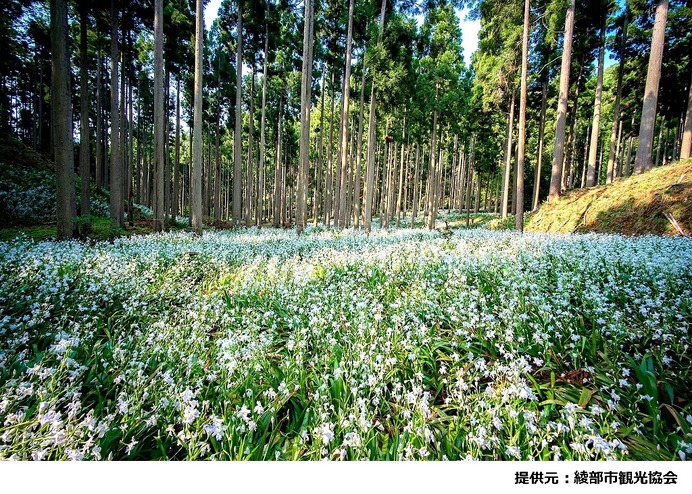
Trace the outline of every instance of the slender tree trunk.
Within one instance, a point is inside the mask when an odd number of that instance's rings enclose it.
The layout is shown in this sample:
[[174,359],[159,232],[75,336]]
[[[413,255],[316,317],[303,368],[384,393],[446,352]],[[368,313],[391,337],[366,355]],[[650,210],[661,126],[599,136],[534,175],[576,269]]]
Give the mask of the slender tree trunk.
[[57,235],[59,240],[71,238],[74,234],[73,213],[75,200],[71,97],[69,73],[69,59],[67,46],[68,26],[67,4],[66,0],[51,0],[50,7],[50,12],[52,71],[51,89],[52,103],[52,124],[56,170],[57,200]]
[[626,178],[630,176],[632,172],[631,163],[631,158],[633,143],[633,138],[631,135],[628,142],[628,148],[626,157],[624,165],[624,170],[623,174]]
[[419,194],[420,170],[419,166],[420,152],[420,146],[416,141],[416,153],[414,169],[414,183],[413,187],[412,208],[411,227],[415,226],[414,224],[417,217],[418,210]]
[[584,154],[582,162],[582,173],[581,177],[580,188],[584,188],[586,185],[586,180],[588,164],[589,148],[589,137],[591,129],[591,124],[588,124],[584,139]]
[[232,210],[233,208],[233,227],[240,227],[241,215],[242,189],[241,178],[242,144],[242,51],[243,47],[242,2],[238,2],[237,46],[236,59],[236,98],[235,119],[234,142],[234,160]]
[[128,172],[127,177],[127,184],[126,188],[127,192],[127,196],[129,220],[131,227],[134,223],[133,205],[134,203],[134,187],[133,183],[135,163],[134,156],[134,135],[133,112],[133,91],[132,84],[128,84],[128,119],[129,123],[128,127],[129,131],[128,136],[128,159],[127,168]]
[[647,76],[639,133],[638,145],[635,159],[634,170],[636,174],[649,170],[652,165],[651,161],[652,145],[654,131],[659,85],[661,74],[661,67],[663,55],[665,31],[668,7],[668,0],[658,0],[656,8],[655,19]]
[[176,80],[176,127],[175,146],[174,167],[173,188],[172,215],[172,220],[174,223],[179,212],[180,182],[180,113],[180,92],[181,74],[178,72]]
[[[121,175],[122,181],[121,185],[122,189],[123,207],[124,214],[127,213],[129,214],[127,200],[127,178],[128,174],[127,165],[127,157],[128,151],[127,146],[128,124],[125,113],[126,99],[126,71],[125,54],[127,50],[126,34],[121,27],[121,31],[124,45],[120,51],[120,87],[119,110],[120,132],[119,136],[120,144]],[[124,26],[126,21],[122,21]]]
[[265,139],[266,109],[266,100],[268,73],[268,28],[265,22],[265,41],[264,50],[263,73],[262,94],[260,132],[259,167],[259,173],[258,196],[256,218],[256,226],[260,227],[263,219],[263,214],[265,190],[265,162],[266,158]]
[[366,69],[364,65],[361,81],[358,126],[357,145],[355,171],[354,211],[354,224],[355,228],[360,228],[361,203],[362,204],[361,200],[362,152],[364,104],[364,96]]
[[551,175],[551,181],[549,193],[549,200],[553,200],[560,196],[563,172],[564,144],[565,138],[566,118],[569,88],[569,76],[570,70],[575,8],[575,0],[571,0],[566,16],[560,79],[560,85],[558,103],[555,144]]
[[87,2],[84,2],[79,5],[80,15],[80,141],[79,164],[79,172],[81,180],[81,207],[80,216],[85,217],[84,224],[84,233],[88,232],[91,228],[91,221],[87,219],[90,214],[90,143],[89,120],[88,72],[87,37],[88,9]]
[[692,81],[691,79],[688,91],[688,100],[684,128],[682,136],[682,143],[680,147],[680,158],[681,160],[689,158],[692,152]]
[[254,61],[251,70],[251,82],[249,102],[248,135],[248,149],[246,173],[245,192],[245,214],[244,212],[245,226],[247,227],[251,226],[252,222],[253,190],[254,146],[254,92],[255,72]]
[[534,181],[534,189],[532,209],[534,211],[538,208],[540,191],[541,176],[542,172],[543,150],[545,123],[545,116],[547,100],[547,83],[543,81],[542,88],[542,93],[541,112],[539,126],[538,151],[536,165],[536,171]]
[[528,46],[530,19],[530,0],[525,0],[524,13],[523,39],[522,44],[522,62],[520,100],[519,119],[518,154],[517,163],[516,211],[516,220],[515,224],[517,231],[523,232],[524,192],[524,169],[526,138],[525,140],[526,128],[527,73],[528,59]]
[[[371,232],[372,210],[374,191],[375,144],[376,145],[375,113],[376,109],[375,90],[374,80],[371,85],[369,112],[368,137],[367,141],[368,153],[366,161],[366,180],[365,197],[364,228],[367,234]],[[380,43],[384,25],[384,19],[386,8],[386,0],[382,0],[378,31],[378,44]]]
[[661,161],[661,154],[663,146],[663,142],[665,122],[665,115],[663,115],[660,120],[659,128],[659,132],[656,149],[656,153],[655,166],[658,167]]
[[428,229],[432,231],[435,227],[435,223],[437,215],[437,208],[436,193],[438,178],[438,173],[436,160],[437,144],[437,123],[438,117],[437,106],[439,89],[436,85],[435,106],[433,112],[433,117],[431,139],[431,146],[429,170],[429,189],[428,210],[429,214],[428,219]]
[[325,175],[324,156],[324,115],[326,86],[325,79],[326,71],[322,73],[320,88],[321,86],[320,103],[320,114],[319,135],[317,141],[317,160],[315,170],[315,182],[316,186],[314,187],[313,222],[314,226],[317,226],[320,214],[320,208],[324,209],[324,203],[326,200],[325,188],[320,186],[325,179],[322,175]]
[[202,235],[202,156],[203,152],[202,131],[202,119],[203,57],[203,37],[204,33],[203,12],[203,0],[196,0],[195,57],[195,70],[193,132],[193,140],[191,144],[193,157],[190,198],[191,206],[191,225],[196,235]]
[[465,198],[466,225],[467,229],[470,225],[471,194],[475,161],[475,135],[473,135],[471,139],[471,144],[469,154],[468,163],[467,180]]
[[339,159],[340,166],[339,201],[339,205],[337,222],[339,228],[345,228],[348,220],[346,210],[346,192],[347,186],[348,164],[347,158],[348,154],[348,115],[350,99],[351,54],[352,48],[352,28],[353,22],[354,0],[349,0],[349,12],[346,43],[345,67],[342,96],[342,102],[340,126]]
[[163,0],[155,0],[154,31],[154,158],[155,162],[154,171],[154,230],[159,232],[164,230],[164,217],[165,213],[164,196],[164,131],[164,99],[165,95],[163,85]]
[[333,215],[334,190],[333,185],[334,181],[333,176],[333,147],[334,125],[335,99],[334,73],[332,71],[331,76],[330,114],[329,125],[329,131],[327,157],[325,169],[325,203],[324,224],[328,227],[331,223],[331,219]]
[[601,29],[599,54],[598,61],[597,78],[591,134],[586,181],[586,187],[592,187],[598,184],[596,173],[596,167],[598,146],[600,131],[600,121],[604,63],[605,37],[606,26],[604,17]]
[[99,192],[104,185],[103,175],[104,171],[103,138],[102,113],[103,110],[102,105],[102,64],[100,51],[97,51],[97,77],[96,98],[97,102],[96,125],[96,145],[95,176],[95,183],[96,187]]
[[297,184],[296,211],[296,226],[298,234],[302,234],[306,225],[307,201],[307,196],[309,173],[310,104],[311,96],[312,74],[312,58],[313,30],[313,17],[314,13],[312,0],[304,0],[304,24],[303,57],[301,87],[301,116],[299,161],[299,170]]
[[514,116],[515,102],[515,94],[513,90],[512,97],[508,119],[507,132],[507,144],[505,160],[505,165],[503,179],[501,215],[501,219],[505,219],[508,213],[511,169],[512,147],[512,133]]
[[282,151],[281,147],[282,123],[282,98],[279,97],[278,109],[276,147],[274,185],[273,210],[273,225],[276,229],[281,226],[281,196],[282,174],[282,166],[281,155]]
[[116,228],[122,228],[124,224],[122,180],[122,163],[119,109],[119,87],[118,64],[119,55],[118,50],[118,32],[119,28],[116,4],[118,0],[111,0],[110,14],[111,26],[111,111],[110,140],[111,144],[110,169],[110,212],[112,225]]
[[628,19],[628,11],[625,18],[620,41],[620,60],[618,68],[618,72],[616,96],[613,113],[613,123],[611,131],[610,146],[609,151],[606,184],[613,183],[615,176],[615,165],[617,157],[617,151],[616,147],[619,148],[619,140],[618,129],[621,130],[620,111],[624,71],[625,51],[627,37]]

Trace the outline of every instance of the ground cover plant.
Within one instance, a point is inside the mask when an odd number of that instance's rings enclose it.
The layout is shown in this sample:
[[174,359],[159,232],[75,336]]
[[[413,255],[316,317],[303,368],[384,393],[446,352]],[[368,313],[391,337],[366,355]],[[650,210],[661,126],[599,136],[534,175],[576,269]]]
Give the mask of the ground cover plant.
[[110,242],[39,242],[26,238],[0,243],[0,459],[450,459],[684,459],[692,455],[691,355],[692,243],[688,238],[547,235],[462,229],[451,235],[418,230],[375,231],[370,237],[355,231],[312,230],[298,237],[293,231],[251,229],[206,233],[200,238],[184,232],[123,238]]

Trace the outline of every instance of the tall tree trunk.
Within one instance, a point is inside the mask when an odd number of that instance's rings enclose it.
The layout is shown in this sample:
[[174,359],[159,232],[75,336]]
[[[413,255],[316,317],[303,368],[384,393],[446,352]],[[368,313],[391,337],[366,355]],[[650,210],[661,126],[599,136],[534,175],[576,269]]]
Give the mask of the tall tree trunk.
[[595,94],[594,109],[591,134],[586,183],[586,187],[592,187],[598,184],[598,178],[596,175],[596,167],[599,136],[600,134],[600,123],[601,105],[603,81],[605,41],[606,24],[605,15],[604,15],[600,38],[600,45],[598,61],[597,78],[597,82]]
[[90,214],[90,143],[89,120],[88,74],[87,35],[88,11],[87,2],[83,2],[79,5],[80,15],[80,141],[79,164],[79,171],[81,182],[81,209],[80,214],[84,218],[84,233],[88,232],[91,228],[91,223],[88,217]]
[[159,232],[164,230],[164,217],[165,213],[164,196],[164,131],[164,99],[165,95],[163,85],[163,0],[155,0],[154,25],[154,162],[154,230]]
[[617,157],[617,151],[616,147],[619,147],[619,142],[618,129],[621,129],[620,115],[620,111],[624,71],[625,51],[627,37],[628,19],[629,11],[627,11],[625,17],[621,34],[620,45],[620,60],[618,68],[618,72],[616,96],[613,113],[613,122],[611,131],[610,144],[607,169],[606,184],[613,183],[615,176],[615,165]]
[[273,225],[276,229],[281,226],[281,195],[282,173],[281,147],[282,123],[282,99],[280,95],[278,106],[277,129],[275,163],[274,187],[273,206]]
[[414,180],[413,189],[412,206],[411,227],[415,226],[414,224],[417,216],[418,210],[419,192],[420,170],[419,165],[420,151],[420,147],[418,142],[416,142],[416,154],[414,168]]
[[692,152],[692,83],[691,79],[688,91],[688,98],[686,114],[681,147],[680,148],[680,158],[681,160],[689,158]]
[[103,186],[104,188],[104,165],[103,142],[103,135],[102,114],[103,110],[102,103],[102,64],[100,51],[97,51],[97,77],[96,98],[97,102],[96,123],[96,134],[95,181],[96,188],[100,191]]
[[110,43],[111,55],[111,118],[110,135],[111,150],[110,163],[110,211],[112,226],[116,228],[124,227],[122,163],[119,109],[119,87],[118,64],[119,55],[118,50],[118,32],[119,28],[116,4],[118,0],[111,0],[110,12],[111,32],[111,39]]
[[314,13],[312,0],[305,0],[304,19],[303,56],[301,87],[301,116],[299,161],[296,204],[296,226],[298,234],[302,234],[306,225],[308,179],[309,180],[310,108],[312,77],[312,54]]
[[524,175],[526,121],[527,80],[528,52],[529,26],[530,24],[530,0],[525,0],[522,51],[521,85],[520,94],[519,125],[517,169],[516,206],[516,219],[515,224],[517,231],[523,232],[524,192]]
[[543,81],[542,90],[541,111],[539,125],[538,150],[536,165],[536,171],[534,179],[534,190],[532,208],[535,211],[538,207],[539,201],[541,177],[542,171],[543,151],[545,124],[545,116],[547,100],[547,83]]
[[[367,141],[368,153],[366,161],[366,186],[364,196],[364,204],[365,208],[364,215],[364,228],[367,234],[371,232],[372,211],[374,191],[375,153],[376,137],[375,120],[376,103],[375,96],[376,94],[374,80],[372,80],[369,109],[369,114],[368,137]],[[378,44],[380,43],[384,25],[384,18],[386,10],[386,0],[382,0],[378,31]]]
[[74,235],[73,214],[75,200],[71,98],[69,72],[69,59],[67,46],[68,26],[67,4],[66,0],[51,0],[50,7],[51,46],[52,66],[51,95],[52,123],[54,147],[54,157],[56,166],[57,206],[57,233],[58,239],[68,239]]
[[[127,146],[128,124],[125,113],[126,99],[126,71],[125,54],[127,50],[126,32],[121,29],[121,34],[123,41],[123,46],[120,51],[120,96],[119,101],[120,141],[120,155],[122,175],[122,185],[123,208],[124,214],[129,214],[127,200],[127,179],[128,175],[127,164],[127,157],[128,151]],[[122,25],[127,24],[124,19]]]
[[134,189],[133,185],[134,171],[134,136],[133,113],[133,91],[132,84],[128,84],[128,113],[129,129],[128,140],[127,187],[126,185],[127,194],[128,210],[130,225],[134,225],[133,203],[134,205]]
[[348,172],[348,145],[349,141],[348,136],[348,115],[350,99],[351,54],[352,46],[352,28],[353,22],[354,0],[349,0],[349,12],[347,32],[345,62],[345,68],[343,84],[340,129],[339,156],[340,170],[338,221],[338,228],[345,228],[348,221],[346,209],[347,204],[346,195]]
[[263,219],[265,188],[265,161],[266,157],[265,142],[266,105],[267,82],[268,76],[268,28],[265,22],[265,42],[264,49],[263,74],[261,112],[260,131],[259,168],[258,173],[259,177],[258,190],[258,197],[256,213],[256,226],[260,227]]
[[508,119],[507,130],[507,143],[505,159],[505,165],[503,179],[502,194],[501,219],[505,219],[508,213],[511,169],[512,147],[512,135],[515,104],[515,92],[512,90],[512,97]]
[[316,186],[314,187],[313,222],[314,226],[317,226],[320,214],[320,208],[324,209],[324,203],[326,200],[326,188],[319,185],[326,179],[322,176],[326,174],[324,163],[324,134],[325,100],[326,88],[325,83],[326,77],[326,69],[322,74],[320,88],[321,86],[320,105],[320,116],[319,133],[317,145],[317,160],[315,170],[315,182]]
[[466,227],[468,228],[470,225],[471,194],[475,161],[475,142],[476,138],[474,134],[471,139],[470,152],[469,150],[468,166],[465,199],[466,221]]
[[241,178],[242,146],[242,54],[243,37],[242,10],[243,2],[239,0],[238,5],[236,69],[236,98],[235,119],[234,142],[234,160],[232,210],[233,210],[233,227],[240,227],[241,215],[242,189]]
[[429,187],[428,212],[429,213],[427,226],[429,230],[433,230],[435,227],[435,223],[437,215],[437,204],[436,197],[438,177],[438,166],[436,161],[437,145],[437,124],[438,116],[437,107],[439,91],[439,87],[436,85],[435,104],[433,112],[433,117],[431,139],[431,147],[429,169]]
[[249,227],[252,223],[253,189],[254,147],[254,90],[255,74],[254,59],[251,70],[251,82],[249,102],[248,137],[248,151],[246,172],[245,203],[245,226]]
[[656,153],[655,166],[658,167],[661,161],[661,153],[663,149],[663,138],[665,123],[666,119],[664,114],[660,120],[659,128],[659,132],[656,149]]
[[663,55],[665,31],[668,7],[668,0],[658,0],[656,8],[655,18],[647,76],[639,133],[638,145],[635,159],[634,170],[636,174],[649,170],[652,165],[651,160],[652,146],[656,114],[659,85],[661,74],[661,67]]
[[173,189],[172,216],[172,220],[174,223],[179,212],[180,182],[180,112],[180,93],[181,73],[177,73],[176,94],[176,128],[175,147],[174,166]]
[[195,57],[195,73],[193,123],[193,140],[191,144],[193,156],[190,198],[191,208],[191,225],[196,235],[202,235],[202,156],[203,152],[202,131],[202,99],[203,77],[203,37],[204,33],[203,14],[203,0],[196,0]]
[[334,192],[333,183],[333,147],[334,125],[335,100],[334,73],[332,70],[331,77],[330,114],[329,125],[328,147],[325,171],[325,201],[324,224],[329,227],[333,213]]
[[569,78],[571,59],[573,28],[574,30],[575,0],[571,0],[566,16],[561,69],[560,78],[560,85],[558,101],[556,131],[555,144],[551,175],[551,181],[549,193],[549,200],[554,200],[560,195],[562,182],[566,118],[569,88]]
[[354,228],[360,228],[361,201],[362,151],[363,124],[364,110],[364,96],[366,69],[364,65],[362,69],[363,71],[361,81],[358,124],[357,145],[355,170],[354,211]]

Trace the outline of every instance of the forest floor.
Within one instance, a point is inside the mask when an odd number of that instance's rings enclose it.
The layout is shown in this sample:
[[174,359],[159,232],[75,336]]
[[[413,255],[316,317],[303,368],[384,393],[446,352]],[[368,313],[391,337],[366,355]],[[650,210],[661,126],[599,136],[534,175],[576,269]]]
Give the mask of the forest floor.
[[202,238],[187,232],[122,237],[111,242],[39,242],[26,238],[0,243],[0,459],[466,459],[591,459],[674,460],[692,455],[692,416],[690,332],[692,321],[692,246],[688,238],[536,234],[465,229],[449,235],[419,229],[375,230],[369,237],[360,232],[309,229],[299,237],[293,230],[255,229],[205,232]]
[[[150,236],[150,220],[140,217],[128,235],[110,231],[105,198],[96,194],[94,229],[110,241],[93,239],[52,242],[50,168],[19,176],[8,166],[0,177],[3,220],[16,223],[0,239],[0,459],[371,459],[674,460],[692,457],[692,339],[692,243],[688,237],[544,234],[465,228],[466,215],[444,212],[436,230],[417,228],[374,229],[372,233],[309,226],[300,237],[291,229],[208,229],[201,238],[184,229]],[[688,175],[690,163],[657,169],[628,183],[665,175],[652,203],[663,203],[665,194],[687,201],[678,189]],[[576,211],[587,206],[573,204],[596,189],[562,199]],[[474,226],[493,223],[494,214],[471,215]],[[667,209],[687,229],[686,213],[667,205]],[[605,211],[623,211],[614,195]],[[591,205],[582,222],[590,223]]]
[[655,168],[646,173],[616,180],[612,185],[575,190],[553,202],[546,202],[534,213],[529,215],[525,227],[526,232],[568,233],[579,232],[617,233],[627,235],[659,234],[666,235],[692,234],[692,158],[685,161]]

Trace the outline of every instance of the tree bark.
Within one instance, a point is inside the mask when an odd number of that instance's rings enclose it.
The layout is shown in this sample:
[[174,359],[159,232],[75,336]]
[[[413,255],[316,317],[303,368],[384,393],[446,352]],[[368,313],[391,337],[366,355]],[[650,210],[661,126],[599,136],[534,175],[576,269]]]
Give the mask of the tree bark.
[[296,228],[298,234],[302,234],[306,225],[308,179],[309,169],[310,103],[311,98],[312,68],[313,19],[314,12],[312,0],[305,0],[304,20],[303,56],[301,86],[301,107],[299,163],[299,170],[297,184],[296,211]]
[[[371,86],[369,110],[368,139],[367,140],[368,153],[366,161],[366,184],[364,201],[365,205],[364,220],[364,228],[367,234],[371,232],[372,210],[374,191],[376,129],[375,114],[376,109],[375,90],[374,79]],[[378,31],[378,44],[380,43],[384,25],[384,19],[386,8],[386,0],[382,0]]]
[[233,183],[232,212],[233,218],[233,227],[240,227],[241,215],[242,189],[241,178],[242,146],[242,53],[243,37],[242,14],[242,1],[238,1],[238,8],[236,71],[236,97],[234,143],[234,160]]
[[681,147],[680,148],[680,158],[681,160],[689,158],[692,152],[692,83],[691,79],[688,91],[688,98],[686,114]]
[[352,48],[352,30],[353,22],[354,0],[349,0],[349,12],[347,32],[345,62],[345,67],[342,96],[342,102],[340,126],[339,159],[340,167],[339,202],[338,219],[337,223],[339,228],[345,228],[348,221],[346,209],[347,204],[346,195],[348,172],[348,145],[349,141],[348,136],[348,114],[350,99],[351,54]]
[[517,170],[516,205],[516,217],[515,224],[517,231],[523,232],[523,218],[524,206],[523,202],[524,194],[524,172],[525,152],[526,138],[525,140],[526,128],[527,72],[528,60],[528,47],[530,16],[530,0],[525,0],[522,51],[521,85],[520,94],[519,125],[518,147]]
[[651,158],[657,103],[658,93],[661,74],[661,67],[663,55],[666,20],[667,20],[668,0],[659,0],[656,7],[655,18],[647,76],[639,133],[638,145],[635,158],[634,171],[637,175],[652,168]]
[[122,228],[124,224],[122,180],[121,129],[119,114],[119,90],[118,61],[119,57],[118,48],[118,34],[119,26],[116,6],[117,0],[111,0],[110,12],[111,30],[111,39],[110,43],[111,55],[111,112],[110,141],[111,145],[110,168],[110,213],[112,226],[116,228]]
[[501,219],[505,219],[508,214],[511,166],[512,150],[512,134],[514,114],[515,104],[515,94],[513,90],[507,127],[507,142],[503,180],[502,194]]
[[276,229],[281,226],[281,195],[282,175],[281,146],[282,124],[282,99],[280,95],[278,106],[277,128],[275,166],[274,185],[273,208],[273,225]]
[[354,202],[354,228],[360,228],[361,202],[361,181],[362,147],[363,127],[364,105],[364,96],[366,69],[364,65],[362,69],[363,71],[361,80],[358,127],[355,171]]
[[174,168],[173,187],[172,216],[172,220],[174,223],[179,211],[180,181],[180,113],[180,92],[181,74],[177,73],[176,96],[176,128],[175,145]]
[[90,143],[89,120],[88,72],[87,35],[88,11],[87,2],[83,2],[79,4],[80,16],[80,140],[79,163],[79,171],[81,182],[81,209],[80,214],[84,219],[83,227],[86,234],[91,228],[91,221],[87,218],[90,214]]
[[601,29],[597,76],[597,82],[595,94],[594,109],[592,124],[586,183],[586,187],[592,187],[598,184],[598,178],[596,175],[596,166],[599,136],[600,134],[600,120],[603,80],[605,41],[605,36],[606,26],[604,17]]
[[73,213],[75,200],[71,98],[69,72],[69,60],[67,44],[68,28],[67,1],[63,0],[52,0],[50,4],[51,51],[52,62],[51,97],[52,121],[54,148],[54,157],[56,166],[57,226],[57,236],[59,240],[71,238],[74,234]]
[[549,200],[554,200],[560,195],[562,182],[566,118],[569,88],[569,79],[571,59],[573,28],[574,30],[575,0],[571,0],[566,16],[560,79],[560,85],[558,101],[555,144],[551,175],[551,181],[549,193]]
[[433,117],[431,137],[431,145],[429,169],[429,188],[428,211],[428,222],[427,226],[429,230],[433,230],[435,227],[435,223],[437,215],[437,203],[436,199],[437,193],[438,171],[436,151],[437,153],[437,123],[438,117],[437,106],[439,87],[436,87],[435,103],[435,107],[433,111]]
[[252,225],[253,190],[254,146],[254,92],[255,72],[254,61],[253,59],[251,71],[251,82],[249,98],[248,140],[248,149],[246,173],[245,192],[245,209],[244,218],[246,228]]
[[263,68],[262,99],[261,108],[260,135],[260,140],[258,172],[259,177],[258,190],[258,199],[256,209],[256,226],[260,227],[263,219],[265,188],[265,161],[266,157],[265,142],[266,105],[267,84],[268,74],[268,28],[265,22],[265,38]]
[[620,113],[622,91],[624,70],[625,50],[627,37],[628,17],[629,12],[627,10],[620,41],[620,60],[618,68],[618,72],[616,96],[613,113],[613,122],[611,132],[610,144],[607,169],[606,184],[613,183],[615,176],[615,166],[617,158],[617,153],[619,146],[619,140],[618,129],[621,130]]
[[96,148],[95,171],[95,184],[98,191],[104,186],[104,165],[103,142],[103,135],[102,114],[103,110],[102,105],[102,65],[100,51],[97,51],[97,77],[96,98],[97,102],[96,125]]
[[542,172],[543,151],[545,124],[545,116],[547,100],[547,83],[543,81],[542,88],[542,95],[541,110],[539,126],[538,149],[535,178],[534,183],[534,189],[532,209],[534,211],[538,208],[540,191],[541,176]]
[[159,232],[164,231],[164,218],[165,212],[164,203],[164,110],[163,65],[163,0],[155,0],[154,25],[154,162],[154,231]]
[[203,0],[196,0],[195,57],[195,75],[193,121],[193,134],[192,151],[193,155],[191,189],[190,195],[191,209],[191,224],[195,235],[202,235],[202,156],[203,152],[202,131],[202,99],[203,77],[203,37],[204,33],[203,14]]

